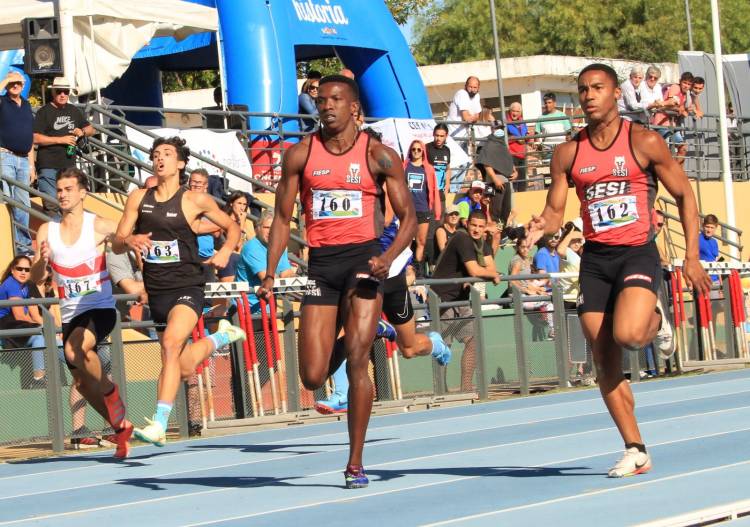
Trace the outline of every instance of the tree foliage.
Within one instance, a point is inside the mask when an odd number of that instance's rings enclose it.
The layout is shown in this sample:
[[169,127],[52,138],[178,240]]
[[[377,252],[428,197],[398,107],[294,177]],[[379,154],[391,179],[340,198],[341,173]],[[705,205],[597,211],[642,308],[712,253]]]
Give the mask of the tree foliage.
[[[678,51],[688,49],[687,26],[683,0],[618,0],[614,2],[595,2],[588,0],[495,0],[498,31],[501,54],[506,57],[542,54],[604,57],[652,62],[676,62]],[[417,15],[414,31],[414,54],[419,64],[440,64],[492,58],[494,49],[488,0],[444,0],[435,3]],[[746,0],[720,0],[723,53],[737,53],[750,51],[750,11]],[[690,5],[695,50],[713,51],[709,1],[695,0]]]

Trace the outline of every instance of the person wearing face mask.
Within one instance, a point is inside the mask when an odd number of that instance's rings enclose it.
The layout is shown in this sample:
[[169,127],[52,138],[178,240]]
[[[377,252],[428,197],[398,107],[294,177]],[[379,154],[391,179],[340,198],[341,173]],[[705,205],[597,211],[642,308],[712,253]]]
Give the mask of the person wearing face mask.
[[511,209],[511,198],[512,188],[508,182],[517,178],[517,173],[512,156],[505,142],[505,127],[500,121],[494,121],[492,134],[488,136],[485,144],[479,152],[476,161],[476,165],[482,172],[487,185],[495,189],[495,194],[490,196],[490,211],[491,219],[496,222],[506,223]]

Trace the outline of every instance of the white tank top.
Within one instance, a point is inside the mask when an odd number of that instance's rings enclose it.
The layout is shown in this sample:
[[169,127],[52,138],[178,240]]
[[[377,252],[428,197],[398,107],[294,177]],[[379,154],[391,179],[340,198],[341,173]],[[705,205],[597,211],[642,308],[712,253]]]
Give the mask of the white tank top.
[[92,309],[115,308],[115,302],[113,297],[110,277],[106,267],[105,252],[97,248],[95,230],[95,214],[84,212],[80,238],[71,246],[64,245],[60,233],[60,222],[48,222],[48,243],[51,251],[50,262],[58,288],[62,323],[69,323],[75,316]]

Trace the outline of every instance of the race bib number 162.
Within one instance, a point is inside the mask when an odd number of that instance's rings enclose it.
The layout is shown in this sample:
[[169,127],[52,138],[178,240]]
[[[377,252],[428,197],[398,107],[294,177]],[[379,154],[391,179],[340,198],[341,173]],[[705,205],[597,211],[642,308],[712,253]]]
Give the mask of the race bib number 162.
[[592,203],[588,207],[593,229],[596,232],[600,232],[630,224],[635,222],[640,218],[637,209],[635,196],[617,196]]

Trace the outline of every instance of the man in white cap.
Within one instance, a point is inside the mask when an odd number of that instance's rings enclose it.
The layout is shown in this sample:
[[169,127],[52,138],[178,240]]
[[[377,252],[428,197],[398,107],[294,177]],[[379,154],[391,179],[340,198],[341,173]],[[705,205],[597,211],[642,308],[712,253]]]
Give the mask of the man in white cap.
[[[52,99],[37,112],[34,124],[34,143],[38,145],[36,165],[38,176],[38,189],[52,198],[56,195],[56,177],[58,172],[64,169],[75,167],[76,146],[81,137],[94,135],[94,129],[79,109],[69,103],[71,87],[64,77],[56,77],[50,87]],[[57,216],[57,207],[43,199],[43,207],[46,213]]]
[[[25,77],[16,71],[10,71],[5,79],[0,80],[0,91],[6,90],[5,96],[0,97],[0,172],[5,177],[29,186],[34,178],[33,135],[33,114],[30,104],[21,94],[24,88]],[[15,227],[15,253],[19,254],[32,252],[30,235],[28,231],[29,215],[27,211],[13,207],[13,216]],[[1,184],[5,194],[29,208],[30,206],[29,194],[27,190],[3,180]]]
[[482,211],[482,206],[481,202],[486,186],[484,182],[480,180],[473,180],[467,193],[467,194],[456,203],[459,213],[459,218],[464,229],[467,225],[468,218],[471,212],[478,211]]

